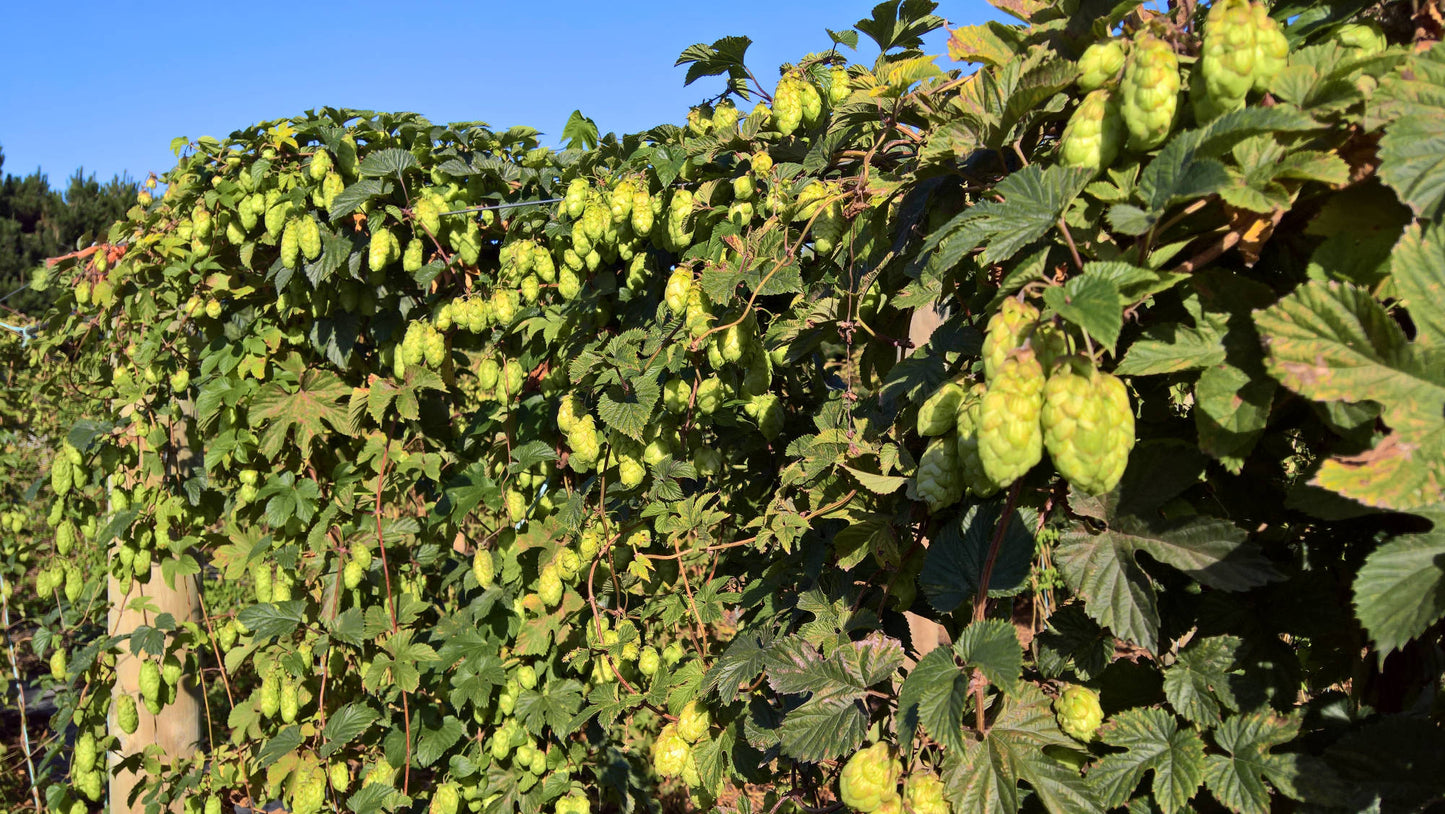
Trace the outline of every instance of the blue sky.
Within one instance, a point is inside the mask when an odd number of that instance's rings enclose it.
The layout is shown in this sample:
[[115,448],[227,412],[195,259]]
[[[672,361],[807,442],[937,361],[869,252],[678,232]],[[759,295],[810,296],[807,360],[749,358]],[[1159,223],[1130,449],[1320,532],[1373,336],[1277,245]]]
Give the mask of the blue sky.
[[[728,35],[750,36],[749,64],[764,83],[776,82],[776,66],[830,46],[823,28],[845,29],[872,12],[873,0],[774,0],[586,2],[447,2],[423,0],[214,4],[73,0],[6,3],[0,19],[5,35],[6,67],[0,74],[0,143],[6,173],[25,174],[38,167],[58,186],[80,166],[104,180],[120,172],[139,178],[174,165],[168,145],[174,136],[221,136],[260,120],[283,117],[321,106],[417,111],[434,121],[482,120],[499,129],[524,124],[545,131],[544,143],[555,144],[571,111],[579,108],[605,131],[631,132],[665,121],[681,122],[689,106],[722,89],[721,78],[705,78],[684,89],[684,68],[672,64],[686,46]],[[983,0],[941,0],[937,12],[954,26],[978,23],[997,15]],[[865,40],[849,58],[869,64],[876,55]],[[937,32],[928,39],[929,52],[944,54],[945,33]]]

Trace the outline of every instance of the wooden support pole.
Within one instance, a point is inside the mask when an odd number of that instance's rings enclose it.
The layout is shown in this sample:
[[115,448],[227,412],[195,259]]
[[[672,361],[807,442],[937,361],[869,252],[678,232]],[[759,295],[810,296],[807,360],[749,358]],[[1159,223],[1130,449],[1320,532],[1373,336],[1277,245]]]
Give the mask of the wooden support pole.
[[[175,702],[163,707],[159,715],[152,715],[141,700],[138,679],[142,658],[156,658],[145,653],[134,657],[124,644],[116,659],[115,695],[129,694],[136,700],[140,724],[133,734],[127,735],[117,726],[112,712],[108,730],[118,738],[119,749],[111,754],[111,774],[109,792],[111,814],[143,814],[145,806],[139,799],[131,801],[130,796],[140,777],[130,772],[115,773],[115,767],[125,756],[141,753],[152,745],[160,747],[162,761],[167,762],[193,755],[201,744],[201,700],[191,676],[183,676]],[[109,629],[117,633],[130,632],[143,625],[154,625],[159,614],[171,614],[177,624],[200,619],[198,587],[192,576],[176,577],[174,590],[165,584],[159,565],[153,565],[149,583],[132,582],[128,594],[113,576],[109,581]],[[138,598],[154,609],[134,610],[129,605]]]

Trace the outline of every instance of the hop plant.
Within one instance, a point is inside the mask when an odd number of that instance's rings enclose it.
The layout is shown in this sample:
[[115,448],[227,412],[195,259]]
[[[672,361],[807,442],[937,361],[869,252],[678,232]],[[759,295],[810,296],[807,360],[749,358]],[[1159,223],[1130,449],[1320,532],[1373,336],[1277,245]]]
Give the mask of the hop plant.
[[983,348],[983,357],[986,380],[992,381],[1008,354],[1023,343],[1028,333],[1040,317],[1039,309],[1027,302],[1011,298],[1004,300],[999,310],[992,315],[987,324]]
[[1137,150],[1149,150],[1160,145],[1168,135],[1175,115],[1180,84],[1178,60],[1169,44],[1145,29],[1136,35],[1121,86],[1121,112],[1130,137],[1128,146]]
[[1097,693],[1083,686],[1070,685],[1053,704],[1058,724],[1065,733],[1082,742],[1087,743],[1093,740],[1104,716]]
[[682,774],[691,755],[691,746],[678,732],[675,724],[667,724],[661,731],[654,742],[652,750],[652,762],[654,770],[662,777],[674,777]]
[[1125,65],[1126,53],[1124,42],[1116,38],[1091,44],[1078,59],[1080,74],[1078,85],[1081,90],[1088,93],[1114,83]]
[[979,452],[979,445],[977,431],[980,420],[983,396],[987,391],[987,386],[980,383],[975,385],[961,400],[956,418],[956,449],[959,476],[965,489],[976,497],[987,498],[1000,490],[1000,485],[989,478],[983,467]]
[[1253,13],[1248,0],[1217,0],[1212,6],[1205,22],[1201,57],[1197,69],[1201,78],[1202,89],[1209,99],[1209,107],[1216,115],[1243,107],[1247,96],[1253,85],[1253,73],[1256,63],[1256,29]]
[[782,77],[773,96],[772,115],[773,123],[780,134],[787,136],[793,134],[804,119],[803,82],[790,72]]
[[925,400],[919,409],[917,420],[917,430],[921,436],[935,436],[944,434],[954,427],[960,402],[965,393],[963,387],[954,382],[946,382]]
[[1109,90],[1099,89],[1089,93],[1072,115],[1062,135],[1060,153],[1062,163],[1068,166],[1083,167],[1097,171],[1112,164],[1125,140],[1126,133],[1118,106]]
[[679,714],[676,724],[676,733],[689,743],[696,743],[706,735],[712,723],[711,715],[706,708],[694,701],[688,703]]
[[945,796],[945,788],[943,782],[933,772],[921,771],[912,773],[904,780],[903,799],[907,810],[913,814],[951,814],[951,807]]
[[[1251,4],[1251,13],[1255,29],[1255,65],[1253,73],[1253,89],[1257,92],[1268,91],[1274,79],[1285,67],[1289,53],[1289,44],[1277,21],[1272,18],[1266,5],[1256,1]],[[1385,43],[1381,33],[1378,46],[1383,50]]]
[[897,797],[897,784],[902,769],[891,745],[885,742],[878,742],[855,753],[846,763],[839,777],[839,787],[840,797],[844,804],[857,811],[868,814],[879,810],[887,800]]
[[1027,348],[1014,351],[1005,361],[982,399],[978,428],[980,460],[989,479],[1001,485],[1011,484],[1042,459],[1042,435],[1040,423],[1045,376],[1033,352]]
[[1103,494],[1113,489],[1124,472],[1134,441],[1134,419],[1125,387],[1117,377],[1098,371],[1087,359],[1075,358],[1064,362],[1044,385],[1042,410],[1040,417],[1046,447],[1057,470],[1072,486],[1088,494]]
[[123,694],[117,697],[115,713],[117,726],[126,734],[132,734],[137,730],[139,722],[138,709],[134,697],[128,694]]
[[924,500],[933,512],[957,502],[963,495],[963,485],[959,475],[957,440],[953,434],[933,439],[920,458],[915,479],[917,495]]

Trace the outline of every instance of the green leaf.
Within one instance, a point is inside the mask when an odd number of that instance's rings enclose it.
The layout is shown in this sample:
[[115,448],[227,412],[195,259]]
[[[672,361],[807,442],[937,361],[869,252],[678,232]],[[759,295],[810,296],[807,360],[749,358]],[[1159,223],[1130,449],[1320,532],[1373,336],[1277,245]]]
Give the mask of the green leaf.
[[568,727],[575,714],[582,708],[582,686],[573,679],[554,680],[539,683],[534,690],[523,690],[518,694],[515,714],[529,732],[539,735],[544,724],[560,735],[569,733]]
[[593,150],[598,144],[599,131],[595,122],[583,115],[580,110],[574,110],[562,130],[563,145],[568,149]]
[[1199,310],[1193,327],[1181,322],[1162,322],[1150,328],[1143,337],[1134,341],[1115,371],[1119,375],[1154,375],[1208,367],[1223,363],[1227,357],[1223,339],[1228,327],[1228,315],[1212,311]]
[[746,36],[729,36],[714,41],[710,46],[699,43],[688,47],[680,54],[674,66],[690,64],[684,82],[685,87],[698,79],[707,76],[726,74],[736,79],[744,79],[748,76],[745,61],[746,52],[752,41]]
[[279,603],[263,603],[252,605],[240,611],[237,616],[238,621],[253,632],[258,641],[272,639],[290,634],[303,622],[306,603],[298,599]]
[[360,180],[348,186],[336,195],[328,212],[328,220],[333,223],[358,209],[364,203],[373,198],[389,194],[392,188],[391,181],[372,179]]
[[867,716],[859,702],[836,698],[812,698],[785,715],[781,728],[781,747],[784,754],[802,761],[815,762],[840,758],[857,750],[862,744],[867,728]]
[[299,727],[293,724],[285,727],[278,734],[266,741],[257,752],[255,767],[258,770],[266,768],[285,756],[295,751],[302,744],[302,737]]
[[721,700],[730,704],[738,698],[741,688],[748,686],[763,672],[769,647],[757,635],[745,632],[734,639],[723,653],[708,670],[703,685],[705,692],[716,692]]
[[1436,505],[1415,512],[1430,520],[1434,527],[1428,532],[1397,537],[1371,552],[1360,569],[1353,586],[1354,604],[1361,623],[1370,634],[1382,658],[1423,633],[1445,614],[1445,506]]
[[329,436],[328,429],[343,433],[347,432],[348,418],[345,404],[352,391],[334,374],[327,370],[313,368],[303,372],[294,391],[278,381],[273,381],[257,392],[250,406],[251,422],[260,429],[260,448],[263,455],[273,458],[279,455],[294,427],[294,442],[303,458],[309,458],[313,441],[319,436]]
[[1155,800],[1164,814],[1186,811],[1189,802],[1203,783],[1205,766],[1204,743],[1193,729],[1180,730],[1174,717],[1163,709],[1135,708],[1116,714],[1101,729],[1099,735],[1104,744],[1126,751],[1106,755],[1089,771],[1088,780],[1106,808],[1121,806],[1130,799],[1147,774],[1152,773],[1151,786]]
[[416,736],[416,747],[414,757],[422,767],[429,766],[446,753],[465,734],[466,730],[461,721],[454,716],[448,715],[438,721],[436,726],[420,726]]
[[1077,527],[1064,535],[1054,557],[1068,587],[1083,598],[1088,615],[1120,636],[1153,652],[1157,650],[1159,620],[1156,600],[1150,581],[1134,559],[1140,550],[1160,561],[1180,569],[1205,585],[1228,591],[1248,591],[1280,576],[1240,529],[1224,520],[1199,516],[1168,520],[1143,518],[1127,515],[1114,519],[1108,529],[1096,535]]
[[[1056,227],[1063,212],[1092,178],[1092,170],[1033,164],[999,181],[993,191],[1004,198],[1003,202],[987,200],[969,207],[927,238],[920,250],[920,258],[927,257],[930,264],[942,268],[953,268],[968,251],[984,246],[980,261],[985,264],[1003,262]],[[936,247],[939,251],[930,257],[929,253]]]
[[1314,400],[1353,402],[1371,400],[1381,404],[1383,421],[1392,429],[1374,448],[1358,456],[1330,458],[1322,463],[1313,482],[1364,504],[1380,508],[1406,510],[1445,500],[1445,418],[1439,406],[1445,403],[1445,364],[1414,349],[1399,326],[1366,290],[1345,284],[1312,282],[1301,286],[1270,308],[1254,315],[1268,352],[1266,362],[1269,372],[1288,388]]
[[[1228,718],[1214,733],[1215,744],[1228,754],[1211,754],[1206,757],[1205,783],[1216,799],[1237,814],[1268,814],[1273,808],[1267,779],[1279,790],[1296,799],[1303,799],[1294,789],[1294,781],[1301,773],[1301,754],[1271,754],[1272,749],[1290,742],[1297,736],[1300,726],[1298,717],[1282,718],[1266,709]],[[1324,774],[1316,769],[1314,775]]]
[[1020,782],[1028,784],[1049,814],[1093,814],[1102,811],[1096,797],[1076,771],[1062,766],[1044,752],[1045,747],[1076,748],[1077,744],[1058,729],[1049,701],[1038,688],[1030,684],[1022,684],[1018,696],[996,696],[988,730],[981,740],[967,739],[964,750],[946,750],[943,776],[946,786],[946,794],[955,811],[977,814],[1016,814],[1025,796],[1019,787]]
[[966,670],[970,668],[979,670],[989,682],[1007,694],[1014,694],[1017,690],[1023,667],[1023,651],[1012,623],[1001,619],[987,619],[969,623],[953,646],[954,652],[964,661]]
[[1205,369],[1195,387],[1195,422],[1199,433],[1200,449],[1222,462],[1231,472],[1238,474],[1266,427],[1277,386],[1273,380],[1262,374],[1255,377],[1233,365],[1219,364]]
[[[971,506],[956,522],[947,524],[929,546],[919,584],[931,604],[941,612],[952,612],[976,594],[1003,503],[995,500]],[[1033,555],[1032,513],[1015,511],[1010,517],[991,576],[988,588],[990,596],[1010,596],[1023,589]]]
[[618,431],[638,442],[644,441],[649,427],[649,419],[660,395],[661,389],[654,378],[641,378],[633,382],[634,387],[627,393],[619,392],[621,388],[611,388],[600,397],[598,405],[598,415],[607,427]]
[[891,494],[906,485],[909,479],[905,477],[884,475],[868,472],[845,465],[843,468],[855,477],[860,484],[875,494]]
[[1445,194],[1445,91],[1445,49],[1435,47],[1412,57],[1405,70],[1392,74],[1381,83],[1378,93],[1382,104],[1397,106],[1398,118],[1386,128],[1380,143],[1380,176],[1420,218],[1435,219],[1441,212]]
[[369,706],[362,702],[355,702],[346,705],[329,715],[323,733],[325,741],[319,752],[321,757],[329,757],[364,733],[378,718],[379,714]]
[[369,153],[358,165],[358,172],[361,176],[370,177],[377,177],[393,175],[399,176],[406,170],[418,166],[417,158],[410,152],[399,148],[387,148]]
[[965,741],[962,725],[964,712],[968,703],[969,684],[967,676],[958,668],[949,649],[938,648],[931,651],[918,661],[903,682],[898,699],[898,728],[905,746],[910,743],[920,724],[936,740],[952,751],[963,750]]
[[1445,349],[1445,228],[1436,223],[1423,230],[1420,224],[1411,224],[1397,243],[1392,254],[1392,276],[1394,284],[1417,332],[1415,341],[1420,348]]
[[1050,286],[1043,291],[1045,302],[1063,318],[1081,327],[1095,340],[1100,342],[1113,353],[1123,322],[1123,308],[1125,303],[1117,285],[1111,280],[1086,273],[1071,279],[1063,286]]
[[882,52],[886,53],[894,48],[913,49],[921,47],[923,35],[944,25],[944,19],[930,13],[937,5],[929,0],[886,0],[873,7],[873,18],[859,20],[853,25],[857,30],[870,37]]
[[1232,636],[1217,636],[1195,640],[1181,652],[1175,663],[1164,669],[1163,690],[1171,705],[1185,718],[1193,723],[1210,726],[1220,723],[1223,710],[1236,711],[1238,707],[1232,685],[1239,680],[1237,671],[1233,669],[1242,640]]

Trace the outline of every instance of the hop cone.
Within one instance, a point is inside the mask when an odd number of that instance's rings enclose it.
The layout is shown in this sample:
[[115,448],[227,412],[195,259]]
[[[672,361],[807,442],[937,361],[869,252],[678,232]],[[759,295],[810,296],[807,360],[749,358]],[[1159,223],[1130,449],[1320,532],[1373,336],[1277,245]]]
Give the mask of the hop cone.
[[1039,318],[1039,311],[1033,305],[1010,298],[1005,300],[999,310],[988,321],[983,348],[986,381],[992,381],[1008,354],[1021,345],[1029,329]]
[[915,814],[951,814],[951,807],[944,795],[945,789],[943,782],[932,772],[918,772],[909,775],[904,782],[903,798],[907,805],[907,809]]
[[1075,685],[1068,687],[1054,703],[1054,709],[1059,726],[1068,735],[1086,743],[1093,739],[1104,717],[1098,696],[1095,692],[1085,687]]
[[965,392],[962,387],[953,382],[947,382],[931,395],[919,409],[917,427],[919,434],[925,436],[935,436],[944,434],[954,427],[959,403]]
[[1243,107],[1247,96],[1253,85],[1253,74],[1256,64],[1256,27],[1252,10],[1247,0],[1217,0],[1211,8],[1205,24],[1202,54],[1198,69],[1202,77],[1203,87],[1214,109],[1222,113]]
[[1089,93],[1071,117],[1063,133],[1060,150],[1062,163],[1068,166],[1085,167],[1096,171],[1110,165],[1114,160],[1125,139],[1126,132],[1118,108],[1109,91],[1101,89]]
[[956,418],[958,471],[966,490],[973,495],[986,498],[999,491],[1000,486],[989,478],[983,467],[979,452],[977,429],[979,424],[983,397],[988,390],[984,384],[976,384],[961,400]]
[[956,437],[949,435],[933,440],[920,458],[916,479],[917,494],[927,503],[930,509],[936,511],[957,502],[962,496],[963,484],[959,476],[959,466]]
[[978,428],[979,455],[984,471],[991,480],[1001,485],[1008,485],[1020,477],[1042,459],[1042,436],[1040,418],[1045,380],[1043,371],[1031,349],[1014,351],[1004,362],[983,398]]
[[[1253,90],[1263,92],[1268,90],[1273,80],[1284,68],[1288,58],[1289,50],[1288,42],[1277,21],[1270,16],[1268,9],[1263,3],[1255,2],[1250,7],[1255,30],[1255,68],[1253,74]],[[1384,46],[1383,34],[1380,36],[1380,47]]]
[[1129,147],[1140,150],[1149,150],[1161,144],[1168,135],[1175,114],[1180,86],[1179,68],[1177,58],[1168,44],[1146,30],[1139,33],[1134,41],[1133,52],[1123,76],[1121,110],[1130,138]]
[[678,734],[675,724],[669,724],[662,729],[653,745],[652,754],[653,767],[660,776],[667,777],[679,776],[683,772],[691,753],[690,745]]
[[1044,386],[1041,419],[1045,445],[1056,468],[1072,486],[1088,494],[1103,494],[1113,489],[1124,472],[1134,441],[1134,419],[1123,383],[1112,375],[1099,372],[1085,359],[1073,359],[1061,366]]
[[901,767],[888,743],[880,742],[857,752],[848,760],[839,778],[840,799],[849,807],[866,814],[877,810],[888,800],[897,797],[897,785]]
[[1095,43],[1087,48],[1079,59],[1078,64],[1081,74],[1078,80],[1079,88],[1088,93],[1112,83],[1116,78],[1127,60],[1123,41],[1112,39]]

